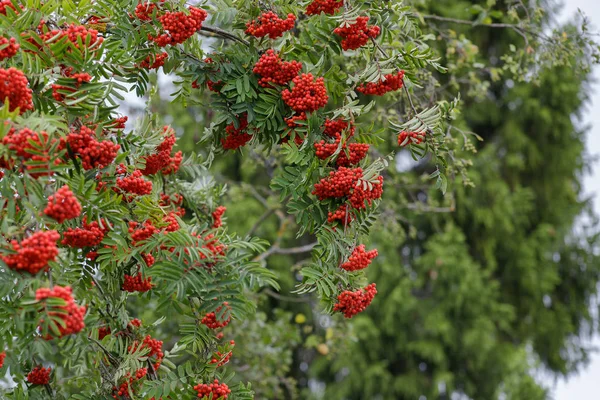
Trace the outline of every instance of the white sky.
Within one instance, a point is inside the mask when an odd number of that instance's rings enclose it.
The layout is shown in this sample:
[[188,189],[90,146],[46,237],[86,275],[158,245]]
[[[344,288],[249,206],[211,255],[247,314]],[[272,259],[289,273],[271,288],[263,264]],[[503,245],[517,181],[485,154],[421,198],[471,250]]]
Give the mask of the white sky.
[[[560,380],[555,384],[553,396],[555,400],[600,400],[600,353],[595,353],[589,366],[578,375],[571,377],[568,381]],[[595,67],[594,76],[596,81],[590,102],[586,108],[583,122],[589,125],[591,129],[587,134],[587,152],[591,155],[600,155],[600,85],[600,68]],[[566,19],[576,14],[579,7],[590,19],[593,24],[596,32],[600,30],[600,0],[564,0],[564,6],[563,14]],[[600,214],[600,166],[596,162],[593,166],[593,173],[584,179],[584,186],[586,194],[594,194],[595,211]],[[600,348],[600,338],[596,338],[593,343]]]

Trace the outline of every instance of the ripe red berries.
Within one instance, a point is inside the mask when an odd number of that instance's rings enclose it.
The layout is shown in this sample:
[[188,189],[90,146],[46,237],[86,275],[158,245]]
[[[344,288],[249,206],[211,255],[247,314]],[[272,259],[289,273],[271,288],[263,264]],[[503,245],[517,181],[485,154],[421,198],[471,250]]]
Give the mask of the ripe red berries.
[[248,134],[246,130],[248,126],[247,115],[243,114],[239,120],[239,127],[235,129],[235,125],[232,123],[226,126],[226,130],[227,136],[221,140],[222,145],[224,149],[229,150],[234,150],[245,145],[247,143],[252,139],[252,135]]
[[131,174],[123,178],[117,178],[117,187],[124,192],[137,195],[149,195],[152,191],[152,181],[146,181],[142,176],[142,171],[136,170]]
[[106,222],[102,223],[105,227],[101,228],[98,222],[94,221],[88,224],[87,221],[87,217],[84,216],[82,223],[83,223],[83,227],[74,228],[70,228],[63,232],[63,239],[60,243],[67,246],[78,248],[91,247],[99,246],[108,230],[108,226]]
[[58,250],[56,243],[60,236],[55,230],[49,231],[40,231],[21,241],[20,243],[15,240],[11,241],[13,249],[16,253],[2,256],[2,260],[6,263],[9,268],[18,271],[24,271],[33,274],[37,274],[38,272],[47,268],[50,261],[54,261],[58,255]]
[[425,132],[411,132],[401,131],[398,136],[398,145],[404,147],[410,144],[420,144],[425,140],[426,134]]
[[365,245],[361,244],[354,249],[352,253],[347,262],[344,263],[339,267],[347,271],[355,271],[364,269],[368,267],[371,263],[374,258],[378,256],[378,252],[376,249],[369,251],[365,251]]
[[369,40],[370,38],[374,38],[378,36],[380,32],[380,28],[377,26],[368,26],[367,23],[370,17],[366,16],[356,17],[356,21],[352,24],[346,22],[341,26],[333,30],[333,32],[343,38],[341,44],[343,50],[353,50],[365,45]]
[[76,218],[81,214],[82,208],[76,197],[67,185],[65,185],[58,190],[55,194],[48,197],[48,204],[44,211],[46,215],[56,220],[60,225],[66,220]]
[[274,12],[270,11],[262,14],[258,19],[251,21],[246,24],[246,34],[256,37],[262,37],[267,36],[271,39],[275,39],[281,37],[283,33],[290,30],[294,27],[296,16],[290,13],[285,20],[281,19]]
[[0,47],[7,46],[0,51],[0,61],[13,57],[17,52],[20,46],[20,45],[16,43],[16,38],[11,38],[9,39],[4,37],[0,37]]
[[274,83],[278,85],[285,85],[290,82],[293,78],[297,76],[302,67],[301,63],[294,60],[290,62],[286,61],[282,61],[278,54],[271,49],[269,49],[259,60],[255,65],[253,69],[254,73],[261,76],[259,83],[262,87],[271,87],[271,83]]
[[45,368],[42,366],[36,366],[33,370],[29,372],[26,379],[30,384],[35,385],[48,385],[50,380],[51,367]]
[[197,394],[197,398],[203,399],[207,399],[211,398],[215,400],[227,399],[231,391],[226,383],[220,384],[218,379],[216,379],[210,384],[199,384],[193,387]]
[[155,55],[149,55],[139,64],[140,68],[149,69],[147,70],[157,69],[164,65],[165,61],[168,57],[168,53],[164,52],[163,53]]
[[145,278],[144,280],[140,272],[134,276],[126,275],[124,277],[124,282],[122,288],[124,291],[131,292],[146,292],[152,289],[151,277]]
[[[46,288],[41,288],[36,291],[36,300],[41,301],[48,298],[60,298],[66,301],[66,305],[58,307],[64,311],[60,312],[48,312],[48,314],[64,321],[64,326],[61,324],[55,324],[60,333],[60,337],[79,332],[84,328],[84,317],[86,310],[86,306],[77,306],[72,296],[72,291],[71,287],[54,286],[52,289]],[[50,332],[46,339],[51,339],[52,337]],[[45,309],[47,306],[43,305]]]
[[222,221],[221,219],[226,210],[226,207],[222,206],[218,206],[212,214],[213,222],[212,228],[218,228],[222,226]]
[[162,143],[158,145],[154,154],[144,157],[146,163],[145,168],[141,171],[143,175],[152,175],[161,172],[164,174],[168,174],[176,172],[179,168],[182,158],[182,152],[180,151],[176,153],[173,157],[171,155],[173,147],[176,141],[175,133],[173,129],[167,126],[163,127],[164,138]]
[[362,84],[357,87],[356,90],[357,91],[367,95],[376,95],[381,96],[389,92],[398,90],[402,88],[404,83],[403,79],[404,77],[404,71],[400,71],[396,74],[389,74],[385,76],[383,80],[376,83],[370,82],[366,84]]
[[313,2],[309,4],[306,10],[306,15],[317,15],[322,12],[326,14],[333,15],[337,10],[343,6],[344,2],[343,0],[313,0]]
[[107,140],[101,142],[97,141],[94,131],[82,125],[79,132],[73,131],[67,136],[66,141],[74,154],[78,155],[81,159],[82,166],[86,170],[97,168],[103,168],[111,164],[114,160],[121,145],[119,145]]
[[293,79],[294,86],[291,91],[288,89],[283,90],[282,97],[286,104],[295,111],[299,113],[304,112],[311,112],[323,107],[327,104],[328,98],[327,91],[324,82],[324,78],[320,77],[315,80],[312,74],[308,73],[309,74],[301,74]]
[[334,306],[333,310],[342,312],[346,318],[350,318],[359,313],[365,310],[367,306],[371,303],[377,292],[375,282],[362,289],[353,292],[351,291],[344,291],[338,295],[338,301]]
[[158,18],[162,26],[164,33],[156,37],[148,37],[162,47],[169,45],[181,44],[194,35],[197,31],[201,29],[203,23],[207,16],[207,12],[202,9],[194,7],[189,7],[190,15],[188,15],[183,12],[166,12]]
[[331,171],[329,177],[321,179],[320,182],[314,185],[314,189],[312,193],[316,195],[320,201],[328,198],[341,198],[350,195],[354,187],[356,187],[358,180],[362,178],[363,172],[361,168],[350,169],[350,168],[341,167],[336,171]]
[[[208,313],[202,318],[201,323],[205,325],[211,329],[216,329],[224,327],[228,325],[231,319],[231,316],[228,311],[229,307],[228,302],[224,302],[222,307],[220,306],[213,312]],[[217,315],[222,309],[224,305],[226,309],[224,316],[227,317],[223,320],[217,320]]]
[[23,72],[15,68],[12,67],[8,69],[4,69],[0,68],[0,108],[8,99],[9,105],[9,111],[13,111],[19,109],[20,114],[33,109],[32,92],[28,85],[28,81]]
[[2,351],[4,352],[0,352],[0,368],[2,368],[4,364],[4,361],[6,356],[6,352]]

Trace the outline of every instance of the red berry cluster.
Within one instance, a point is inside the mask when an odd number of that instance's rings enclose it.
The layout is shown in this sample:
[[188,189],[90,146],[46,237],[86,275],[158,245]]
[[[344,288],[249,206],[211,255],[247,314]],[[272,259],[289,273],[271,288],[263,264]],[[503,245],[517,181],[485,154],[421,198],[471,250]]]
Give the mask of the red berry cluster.
[[152,14],[158,9],[156,5],[157,4],[149,3],[146,1],[143,2],[138,4],[135,9],[135,14],[137,18],[143,21],[148,21],[152,20]]
[[217,314],[221,312],[223,305],[226,309],[230,309],[228,302],[224,302],[222,307],[220,306],[213,312],[208,313],[202,318],[201,323],[205,325],[211,329],[215,329],[222,328],[228,325],[231,319],[231,317],[228,311],[225,311],[226,319],[224,320],[217,320]]
[[351,24],[346,22],[341,26],[333,30],[333,32],[342,38],[341,46],[343,50],[352,50],[357,49],[367,44],[370,38],[374,38],[378,36],[380,32],[380,28],[377,26],[368,26],[367,23],[370,17],[366,16],[360,16],[362,17],[357,17],[355,22]]
[[71,131],[66,138],[66,142],[69,146],[72,152],[80,157],[83,168],[87,170],[95,168],[103,168],[111,164],[114,160],[121,145],[116,144],[111,141],[107,140],[100,142],[96,139],[95,132],[86,126],[82,126],[79,131]]
[[324,178],[314,185],[314,189],[312,193],[317,196],[320,201],[328,198],[341,198],[351,195],[353,189],[357,186],[358,180],[362,178],[363,174],[363,170],[360,168],[349,168],[341,167],[335,171],[331,171],[328,178]]
[[350,203],[353,208],[358,209],[362,209],[366,207],[365,202],[370,205],[372,204],[372,201],[381,198],[383,191],[383,177],[379,176],[376,183],[371,183],[371,188],[367,187],[366,182],[358,182],[352,194],[349,198]]
[[121,130],[125,128],[125,125],[128,119],[128,117],[127,116],[123,116],[115,119],[109,124],[106,125],[107,128],[112,129]]
[[295,60],[290,62],[281,60],[280,56],[271,49],[270,49],[265,53],[263,54],[253,68],[254,73],[261,76],[259,83],[262,87],[271,87],[272,82],[278,85],[285,85],[291,81],[295,77],[296,77],[302,68],[302,64]]
[[124,282],[122,286],[122,290],[129,292],[146,292],[152,289],[153,286],[151,282],[151,277],[144,279],[143,278],[141,273],[137,273],[135,276],[125,275],[124,278]]
[[149,55],[139,64],[140,68],[149,69],[147,70],[158,69],[164,65],[165,61],[168,57],[168,53],[164,52],[156,55]]
[[[19,10],[16,9],[11,0],[0,0],[0,14],[5,15],[7,15],[7,11],[6,10],[7,8],[11,8],[16,14],[19,14]],[[20,5],[20,9],[22,9]]]
[[180,194],[176,193],[173,197],[163,193],[161,193],[160,197],[160,201],[159,205],[162,207],[174,207],[175,209],[174,213],[180,216],[184,216],[186,212],[184,208],[179,206],[181,206],[183,202],[183,198]]
[[252,135],[248,134],[247,131],[248,124],[247,119],[247,115],[243,114],[239,119],[239,128],[235,128],[235,125],[232,123],[226,126],[226,130],[227,136],[221,140],[222,145],[224,149],[229,150],[234,150],[238,148],[243,146],[251,140]]
[[424,141],[426,136],[425,132],[411,132],[401,131],[398,136],[398,145],[404,147],[410,144],[419,144]]
[[207,12],[202,9],[194,7],[189,7],[190,16],[183,12],[166,12],[158,18],[162,26],[163,33],[159,36],[153,37],[149,34],[149,38],[162,47],[169,45],[181,44],[191,37],[201,29],[203,23],[207,16]]
[[48,269],[48,263],[55,260],[58,255],[58,250],[56,243],[60,237],[57,231],[52,230],[50,231],[40,231],[33,234],[19,243],[15,240],[11,241],[12,250],[17,253],[7,255],[1,257],[10,269],[17,271],[23,271],[36,275],[39,271]]
[[[206,235],[203,239],[200,234],[192,235],[200,238],[203,242],[201,248],[207,251],[199,252],[200,259],[204,260],[209,257],[213,259],[221,256],[225,255],[225,246],[219,242],[219,240],[212,234]],[[214,263],[205,264],[208,268],[213,267]],[[208,252],[209,256],[204,253]]]
[[228,363],[232,355],[233,349],[234,346],[235,348],[235,342],[236,341],[232,340],[229,343],[229,347],[224,353],[220,351],[218,351],[214,354],[212,360],[211,358],[210,364],[217,364],[217,367],[220,367]]
[[338,301],[334,306],[333,310],[342,312],[346,318],[350,318],[366,309],[370,304],[377,293],[375,282],[363,288],[353,292],[351,291],[344,291],[338,295]]
[[113,390],[113,399],[130,399],[130,392],[135,394],[135,390],[133,390],[133,384],[142,379],[147,375],[147,368],[139,368],[133,377],[128,372],[125,376],[125,379],[118,388],[114,387]]
[[9,111],[15,111],[18,107],[20,114],[33,109],[32,95],[32,91],[28,86],[28,81],[23,72],[13,67],[6,69],[0,68],[0,104],[4,104],[8,99],[9,105]]
[[376,95],[381,96],[389,92],[398,90],[402,88],[404,83],[403,79],[404,77],[404,71],[400,71],[396,74],[389,74],[384,77],[384,79],[376,83],[370,82],[366,84],[359,85],[356,89],[357,91],[367,95]]
[[148,156],[144,157],[146,163],[145,168],[141,171],[143,175],[152,175],[160,172],[163,174],[170,174],[178,171],[182,160],[182,152],[180,151],[171,157],[172,149],[176,141],[175,133],[173,129],[167,126],[166,125],[163,129],[164,138],[161,144],[157,146],[155,153]]
[[[344,142],[337,157],[336,164],[339,166],[345,166],[345,167],[358,164],[363,158],[365,158],[369,149],[369,144],[357,143],[352,143],[348,145]],[[340,145],[341,138],[338,133],[334,143],[329,143],[324,140],[314,144],[316,154],[319,159],[326,159],[332,156],[336,151]]]
[[17,52],[20,46],[20,45],[16,43],[16,38],[11,38],[9,39],[4,37],[0,37],[0,48],[6,45],[0,52],[0,61],[13,57]]
[[323,107],[327,104],[328,98],[327,91],[324,82],[324,78],[320,77],[315,80],[312,74],[308,73],[309,74],[301,74],[293,79],[294,86],[290,92],[289,88],[282,91],[282,97],[287,105],[297,112],[311,112]]
[[164,354],[162,350],[163,343],[164,342],[153,338],[148,334],[144,339],[142,346],[142,348],[147,348],[151,351],[147,355],[148,359],[153,357],[157,360],[154,364],[154,369],[158,369],[164,357]]
[[12,127],[1,142],[8,147],[9,150],[14,151],[17,156],[27,160],[34,158],[35,153],[39,152],[40,148],[46,147],[42,144],[48,143],[48,134],[42,130],[39,134],[29,128],[25,128],[17,131]]
[[4,351],[2,352],[0,352],[0,368],[2,368],[4,364],[4,361],[6,356],[6,352]]
[[222,206],[218,206],[212,214],[213,222],[212,228],[218,228],[222,226],[222,221],[221,219],[226,210],[226,207]]
[[26,379],[30,384],[35,385],[48,385],[50,380],[51,367],[45,368],[42,366],[36,366],[33,370],[29,372]]
[[326,119],[324,126],[324,134],[331,137],[337,137],[337,135],[341,135],[343,131],[349,128],[347,136],[352,137],[355,132],[355,128],[353,124],[348,122],[341,119],[332,120]]
[[211,399],[216,400],[227,399],[231,391],[226,383],[220,384],[218,379],[216,379],[210,384],[199,384],[193,387],[197,394],[197,398],[204,399]]
[[91,75],[85,73],[81,73],[69,74],[68,72],[64,74],[69,78],[73,78],[75,84],[75,88],[57,84],[52,84],[52,96],[56,101],[60,102],[65,101],[66,95],[60,92],[60,90],[65,91],[70,93],[74,93],[80,87],[82,83],[89,83],[92,79]]
[[279,18],[278,15],[271,11],[264,13],[257,19],[246,23],[246,34],[256,37],[263,37],[267,36],[271,39],[275,39],[281,37],[284,32],[291,30],[294,26],[296,20],[296,16],[290,13],[285,20]]
[[347,204],[343,204],[334,212],[328,212],[328,217],[327,221],[332,224],[337,221],[338,221],[344,226],[348,225],[353,219],[353,215],[349,212]]
[[[104,41],[103,37],[99,36],[97,30],[93,29],[89,29],[84,26],[72,24],[68,25],[66,29],[48,29],[46,22],[41,20],[37,28],[41,42],[53,42],[65,38],[73,46],[78,49],[83,50],[90,47],[97,47]],[[30,43],[39,48],[40,47],[39,42],[32,37],[26,38]],[[68,48],[64,52],[69,52],[72,50]]]
[[340,267],[347,271],[355,271],[364,269],[368,267],[371,263],[374,258],[378,256],[378,252],[376,249],[369,251],[365,251],[365,245],[361,244],[354,249],[352,253],[347,262],[343,263]]
[[313,2],[309,4],[306,10],[306,15],[317,15],[322,12],[326,14],[333,15],[343,6],[344,2],[343,0],[313,0]]
[[63,238],[61,244],[71,247],[80,248],[97,246],[101,243],[109,229],[106,222],[102,222],[103,228],[96,220],[88,224],[86,215],[84,217],[82,223],[82,227],[70,228],[63,232]]
[[[86,306],[77,306],[72,296],[72,291],[71,287],[54,286],[52,289],[45,288],[41,288],[36,291],[36,300],[40,301],[51,297],[64,299],[67,305],[59,307],[64,311],[60,312],[51,312],[47,313],[63,320],[64,326],[61,324],[57,324],[57,327],[60,332],[60,337],[79,332],[84,328],[84,317],[86,310]],[[45,339],[51,339],[50,335]]]
[[132,245],[136,246],[140,242],[146,240],[152,236],[160,231],[159,229],[154,226],[151,220],[146,220],[143,225],[140,224],[134,221],[130,221],[128,230],[131,236],[132,241]]
[[131,174],[123,178],[117,178],[117,187],[123,192],[132,194],[137,195],[149,195],[152,191],[152,182],[148,181],[143,178],[143,174],[141,170],[136,170]]
[[48,216],[56,220],[60,225],[66,220],[76,218],[81,214],[82,208],[79,202],[73,193],[67,185],[63,185],[54,195],[49,195],[47,207],[44,209],[44,213]]
[[180,226],[176,218],[175,213],[169,213],[164,219],[163,221],[168,225],[164,228],[165,232],[174,232],[180,229]]
[[102,340],[107,336],[111,334],[111,328],[107,326],[102,326],[98,328],[98,336],[99,340]]

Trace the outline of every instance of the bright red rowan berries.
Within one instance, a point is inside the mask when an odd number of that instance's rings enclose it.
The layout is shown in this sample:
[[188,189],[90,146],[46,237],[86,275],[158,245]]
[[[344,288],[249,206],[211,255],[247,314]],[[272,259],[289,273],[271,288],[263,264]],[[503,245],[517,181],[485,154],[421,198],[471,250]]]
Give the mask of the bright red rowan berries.
[[107,326],[102,326],[98,328],[98,336],[99,340],[102,340],[107,336],[111,334],[111,328]]
[[228,386],[229,385],[219,383],[218,379],[216,379],[210,384],[199,384],[193,387],[197,394],[197,398],[203,399],[207,399],[211,398],[214,400],[222,400],[227,399],[231,391]]
[[164,134],[163,142],[157,146],[155,153],[144,157],[146,164],[144,168],[141,172],[145,175],[152,175],[161,172],[164,174],[168,174],[178,171],[182,158],[182,153],[178,152],[173,156],[171,157],[172,149],[176,141],[175,133],[173,129],[167,126],[163,127],[163,136]]
[[376,95],[381,96],[389,92],[398,90],[402,88],[404,83],[403,79],[404,77],[404,71],[400,71],[396,74],[389,74],[384,77],[384,79],[376,83],[370,82],[366,84],[362,84],[357,87],[356,90],[357,91],[367,95]]
[[[19,10],[17,10],[15,6],[12,2],[11,0],[0,0],[0,14],[4,15],[8,15],[7,14],[6,8],[10,8],[17,14],[19,14]],[[18,6],[20,10],[22,10],[22,6]]]
[[81,214],[82,208],[79,202],[73,193],[67,185],[65,185],[58,190],[55,194],[48,197],[48,204],[44,211],[46,215],[56,220],[60,225],[66,220],[76,218]]
[[36,275],[39,271],[48,269],[48,263],[55,260],[58,255],[58,250],[56,243],[60,237],[57,231],[52,230],[50,231],[40,231],[33,234],[19,243],[15,240],[11,241],[12,249],[17,254],[11,254],[1,257],[10,269],[17,271],[23,271]]
[[50,380],[51,367],[45,368],[42,366],[36,366],[33,370],[29,372],[26,379],[30,384],[35,385],[48,385]]
[[361,47],[368,43],[369,39],[377,37],[380,32],[380,28],[377,26],[368,26],[367,23],[370,17],[366,16],[360,16],[362,17],[357,17],[355,22],[351,24],[344,22],[344,24],[333,31],[336,34],[343,38],[341,44],[343,50],[353,50]]
[[231,319],[231,316],[227,310],[225,313],[227,319],[221,320],[217,320],[217,314],[219,314],[223,307],[223,305],[226,309],[230,309],[228,302],[224,302],[222,307],[220,306],[213,312],[208,313],[202,318],[201,323],[205,325],[211,329],[216,329],[224,327],[228,325]]
[[[80,332],[84,327],[84,317],[86,310],[86,306],[77,306],[72,296],[72,291],[71,287],[54,286],[52,289],[46,288],[41,288],[36,291],[36,300],[41,301],[50,298],[62,298],[66,303],[66,305],[58,307],[64,311],[60,312],[48,312],[48,314],[63,320],[64,326],[60,324],[56,325],[60,333],[60,337]],[[52,333],[49,333],[46,339],[52,339]]]
[[63,142],[62,147],[68,144],[72,152],[81,158],[82,167],[86,170],[97,168],[103,168],[111,164],[114,160],[121,145],[119,145],[107,140],[101,142],[97,141],[95,132],[88,127],[82,126],[78,131],[71,131]]
[[6,69],[0,68],[0,108],[8,99],[9,105],[9,111],[13,111],[19,109],[20,114],[33,109],[32,95],[32,91],[28,86],[29,82],[23,72],[13,67]]
[[[337,156],[336,163],[337,165],[346,167],[352,165],[358,164],[366,155],[370,147],[368,144],[356,143],[352,143],[347,146],[344,142]],[[337,150],[340,145],[341,138],[338,133],[335,142],[329,143],[322,140],[314,145],[316,152],[316,156],[320,159],[326,159],[332,156]]]
[[320,77],[315,80],[312,74],[308,73],[309,74],[301,74],[293,79],[294,86],[290,92],[289,88],[282,91],[282,97],[286,104],[295,111],[299,113],[304,112],[311,112],[323,107],[327,104],[328,98],[327,91],[324,82],[324,78]]
[[124,192],[137,195],[149,195],[152,191],[152,181],[146,181],[142,176],[142,171],[136,170],[131,174],[123,178],[117,178],[117,187]]
[[212,214],[213,222],[212,228],[218,228],[222,226],[222,221],[221,219],[226,210],[226,207],[222,206],[218,206]]
[[348,136],[349,138],[353,136],[355,132],[355,128],[353,124],[343,120],[339,119],[334,120],[326,119],[324,126],[324,134],[331,137],[336,137],[338,134],[341,135],[341,133],[349,127]]
[[162,26],[164,33],[156,37],[149,36],[149,38],[162,47],[169,45],[181,44],[194,35],[197,31],[201,29],[203,23],[207,16],[207,12],[202,9],[194,7],[189,7],[190,15],[188,15],[183,12],[166,12],[158,18]]
[[285,85],[290,82],[293,78],[297,76],[302,67],[301,63],[294,60],[290,62],[286,61],[282,61],[278,54],[271,49],[266,51],[255,65],[253,69],[254,73],[261,76],[259,83],[262,87],[272,87],[271,83],[274,83],[278,85]]
[[357,184],[358,180],[362,178],[363,174],[363,170],[360,168],[349,169],[351,168],[340,167],[337,171],[331,171],[329,177],[321,179],[320,182],[315,184],[312,194],[316,195],[320,201],[328,198],[341,198],[350,195]]
[[146,2],[148,1],[142,1],[144,2],[138,4],[135,9],[135,14],[137,18],[143,21],[148,21],[152,20],[152,14],[158,9],[156,4],[150,3]]
[[19,50],[20,45],[16,43],[16,38],[11,38],[9,39],[4,37],[0,37],[0,47],[7,46],[0,51],[0,61],[10,58],[17,54],[18,48]]
[[168,57],[168,53],[164,52],[163,53],[154,55],[149,55],[140,63],[140,67],[148,70],[157,69],[164,65],[165,61]]
[[252,139],[252,135],[248,134],[247,131],[248,124],[247,119],[247,115],[243,114],[239,119],[239,127],[235,129],[235,125],[232,123],[226,126],[226,130],[227,136],[221,140],[222,145],[224,149],[229,150],[234,150],[245,145],[247,143]]
[[17,131],[12,127],[3,139],[2,142],[4,144],[19,157],[29,160],[34,156],[35,152],[44,147],[44,144],[48,142],[48,134],[42,130],[39,134],[29,128],[25,128]]
[[55,100],[60,102],[64,101],[67,96],[63,93],[59,92],[59,90],[66,91],[70,93],[74,93],[80,87],[82,83],[89,83],[92,78],[90,74],[84,73],[79,73],[71,74],[67,72],[65,74],[68,78],[72,78],[75,82],[75,88],[57,84],[52,84],[52,95]]
[[133,221],[129,221],[129,228],[128,230],[131,236],[133,246],[136,246],[138,242],[144,241],[160,231],[159,229],[154,226],[151,220],[146,220],[143,225]]
[[340,268],[341,268],[347,271],[355,271],[364,269],[368,267],[371,263],[374,258],[378,256],[378,252],[376,249],[369,251],[365,251],[365,245],[361,244],[354,249],[352,253],[347,262],[341,264]]
[[308,6],[306,10],[306,15],[317,15],[322,12],[326,14],[332,15],[336,13],[344,4],[344,0],[313,0]]
[[140,272],[134,276],[126,275],[124,277],[124,282],[122,286],[122,290],[129,292],[146,292],[152,289],[153,286],[151,282],[151,277],[145,278],[144,280]]
[[365,184],[361,182],[357,184],[349,198],[350,204],[356,209],[362,209],[366,207],[365,200],[370,206],[372,203],[372,201],[381,198],[383,191],[383,177],[379,176],[376,183],[371,183],[371,188],[365,188]]
[[351,318],[355,315],[365,310],[370,304],[377,293],[376,285],[373,283],[362,289],[353,292],[351,291],[344,291],[338,295],[337,302],[334,306],[333,310],[342,312],[346,318]]
[[251,21],[246,24],[246,34],[256,37],[262,37],[267,36],[271,39],[275,39],[281,37],[283,33],[290,30],[294,27],[296,16],[290,13],[285,20],[281,19],[274,12],[270,11],[262,14],[258,19]]
[[328,220],[327,218],[328,223],[333,223],[338,220],[344,226],[349,224],[353,219],[352,213],[348,209],[348,204],[343,204],[334,212],[329,212],[328,215]]
[[216,352],[210,362],[210,364],[217,364],[217,367],[221,367],[229,362],[233,352],[233,348],[235,347],[235,340],[230,340],[228,349],[224,353],[220,351],[216,351]]
[[84,217],[82,223],[82,227],[74,228],[70,228],[63,232],[63,239],[60,243],[70,247],[80,248],[97,246],[101,243],[109,229],[107,223],[103,221],[103,227],[100,227],[100,225],[96,220],[88,224],[86,215]]
[[425,140],[426,134],[425,132],[411,132],[401,131],[398,136],[398,145],[404,147],[410,144],[420,144]]
[[2,368],[4,364],[4,361],[6,356],[6,352],[4,351],[2,352],[0,352],[0,368]]

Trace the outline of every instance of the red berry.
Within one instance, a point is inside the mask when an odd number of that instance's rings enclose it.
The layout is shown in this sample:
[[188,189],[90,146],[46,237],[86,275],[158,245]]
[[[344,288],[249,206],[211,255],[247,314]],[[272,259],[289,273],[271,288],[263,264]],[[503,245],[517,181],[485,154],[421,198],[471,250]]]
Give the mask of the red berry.
[[131,292],[146,292],[152,289],[153,286],[151,282],[151,276],[143,280],[141,273],[139,273],[134,276],[126,275],[124,277],[124,282],[122,288],[124,291]]
[[340,267],[347,271],[355,271],[364,269],[368,267],[371,263],[374,258],[378,255],[378,251],[375,249],[367,252],[365,249],[365,245],[361,244],[354,249],[352,253],[347,262],[343,263]]
[[267,36],[271,39],[275,39],[281,37],[283,33],[290,30],[294,27],[296,16],[290,13],[285,20],[281,19],[274,12],[271,11],[261,14],[258,19],[251,21],[246,24],[246,34],[256,37],[262,37]]
[[247,115],[243,114],[239,120],[239,127],[235,129],[235,125],[232,123],[226,126],[226,130],[227,136],[221,140],[222,145],[224,149],[229,150],[234,150],[245,145],[247,143],[252,139],[252,135],[248,134],[247,131],[248,124],[247,119]]
[[217,315],[222,309],[224,305],[228,311],[230,308],[227,302],[223,302],[223,306],[220,306],[213,312],[208,313],[202,318],[201,323],[205,325],[211,329],[216,329],[224,327],[228,325],[231,319],[231,316],[227,310],[225,313],[226,319],[222,320],[217,320]]
[[193,387],[197,394],[197,398],[203,399],[207,399],[220,400],[227,399],[231,391],[228,386],[229,385],[219,383],[218,379],[216,379],[210,384],[199,384]]
[[271,49],[266,51],[255,65],[253,69],[254,73],[261,76],[259,83],[262,87],[271,87],[271,83],[274,83],[278,85],[285,85],[290,82],[293,78],[297,76],[302,67],[301,63],[294,60],[290,62],[286,61],[282,61],[278,54]]
[[400,71],[396,74],[389,74],[384,77],[384,79],[376,83],[370,82],[366,84],[362,84],[357,87],[356,90],[364,94],[371,95],[376,95],[380,96],[385,94],[389,92],[398,90],[402,88],[404,83],[403,79],[404,77],[404,71]]
[[37,274],[39,271],[48,269],[48,263],[55,260],[58,255],[58,250],[56,243],[60,236],[55,230],[49,231],[40,231],[33,234],[19,243],[15,240],[11,241],[12,248],[17,254],[11,254],[1,257],[10,269],[28,272],[31,274]]
[[380,32],[380,28],[377,26],[368,26],[367,23],[370,17],[366,16],[360,16],[362,17],[357,17],[355,22],[351,24],[345,21],[342,26],[334,29],[334,33],[342,37],[341,45],[343,50],[353,50],[361,47],[368,43],[369,39],[377,37]]
[[218,206],[212,214],[213,222],[212,228],[218,228],[222,226],[222,221],[221,219],[226,210],[226,207],[222,206]]
[[66,185],[58,190],[55,194],[48,197],[48,204],[44,211],[46,215],[56,220],[60,225],[66,220],[76,218],[81,214],[82,208],[79,202],[68,186]]
[[404,147],[410,144],[419,144],[424,141],[426,136],[425,132],[411,132],[401,131],[398,136],[398,145]]
[[148,37],[162,47],[169,45],[181,44],[194,35],[197,31],[201,29],[203,23],[207,16],[207,12],[199,8],[189,6],[190,16],[183,12],[166,12],[158,18],[162,26],[164,33],[156,37]]
[[45,368],[41,366],[36,366],[33,370],[29,372],[26,379],[30,384],[35,385],[46,385],[50,383],[50,379],[51,367]]
[[322,12],[326,14],[332,15],[345,4],[343,0],[313,0],[308,6],[306,10],[306,15],[317,15]]
[[0,37],[0,47],[7,46],[0,51],[0,61],[10,58],[17,54],[18,48],[19,50],[20,45],[16,43],[16,38],[11,38],[9,39],[4,37]]
[[[63,320],[65,326],[58,324],[56,325],[60,333],[60,337],[79,332],[84,328],[84,317],[86,310],[86,306],[77,306],[72,296],[72,291],[71,287],[54,286],[52,289],[46,288],[41,288],[36,291],[36,300],[40,301],[49,298],[60,298],[66,301],[66,305],[60,307],[64,312],[48,312],[49,315],[52,315]],[[49,334],[45,339],[50,339],[53,337]]]
[[350,318],[366,309],[366,307],[370,304],[377,293],[376,285],[373,283],[362,289],[353,292],[351,291],[344,291],[338,295],[338,301],[334,306],[333,310],[342,312],[346,318]]
[[286,104],[295,111],[299,113],[304,112],[311,112],[323,107],[327,104],[328,98],[327,91],[324,82],[324,78],[320,77],[315,80],[312,74],[308,73],[309,74],[301,74],[293,79],[294,86],[290,92],[289,88],[282,91],[282,97]]
[[0,108],[8,99],[9,105],[9,111],[15,111],[18,107],[20,114],[33,109],[32,92],[28,85],[28,81],[23,72],[13,67],[6,69],[0,68]]

